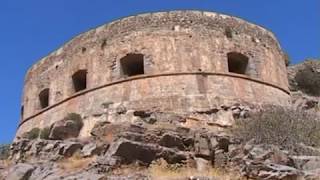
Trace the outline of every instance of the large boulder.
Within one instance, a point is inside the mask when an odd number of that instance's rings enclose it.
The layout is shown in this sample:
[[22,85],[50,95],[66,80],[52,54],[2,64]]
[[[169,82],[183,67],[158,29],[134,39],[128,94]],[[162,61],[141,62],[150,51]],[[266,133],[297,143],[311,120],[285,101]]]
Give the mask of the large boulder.
[[59,155],[61,155],[65,157],[71,157],[74,153],[79,152],[80,152],[83,146],[81,143],[73,142],[66,142],[62,144],[61,143],[59,151]]
[[109,157],[115,157],[121,161],[121,164],[127,164],[132,163],[136,161],[142,162],[146,164],[150,164],[153,161],[157,159],[161,158],[165,159],[168,163],[177,163],[181,162],[186,159],[186,155],[184,153],[167,148],[163,147],[153,144],[148,144],[137,142],[136,142],[121,138],[113,143],[111,145],[105,156],[107,160],[108,159],[112,159]]
[[56,140],[63,140],[71,138],[77,138],[83,125],[82,120],[64,119],[53,124],[50,131],[49,139]]

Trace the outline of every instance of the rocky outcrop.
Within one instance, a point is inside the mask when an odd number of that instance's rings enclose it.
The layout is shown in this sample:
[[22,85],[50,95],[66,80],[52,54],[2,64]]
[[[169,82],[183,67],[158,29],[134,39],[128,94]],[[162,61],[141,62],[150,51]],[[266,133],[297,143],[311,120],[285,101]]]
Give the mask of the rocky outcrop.
[[83,144],[74,140],[65,141],[43,140],[32,140],[22,139],[22,140],[15,142],[11,145],[11,153],[10,158],[15,161],[18,162],[23,162],[27,160],[33,159],[39,161],[43,161],[47,160],[54,161],[63,158],[71,157],[75,152],[81,151]]
[[[320,150],[314,147],[297,144],[297,148],[304,149],[300,152],[312,152],[312,156],[298,156],[272,145],[262,143],[258,144],[253,140],[246,143],[238,137],[234,137],[228,130],[239,118],[244,119],[252,116],[251,112],[260,111],[261,107],[236,104],[232,106],[221,106],[216,108],[185,114],[168,113],[151,111],[137,111],[132,113],[136,119],[130,123],[98,121],[91,131],[91,137],[86,139],[74,139],[67,135],[61,136],[61,140],[48,140],[38,139],[34,140],[20,139],[12,144],[10,157],[16,164],[20,165],[27,162],[26,166],[31,168],[13,168],[9,170],[3,167],[5,178],[25,173],[29,179],[56,179],[60,178],[67,179],[152,179],[148,170],[140,171],[152,167],[155,162],[162,160],[166,162],[166,167],[185,167],[192,168],[201,173],[209,171],[213,168],[237,172],[243,177],[254,179],[315,179],[320,176],[319,158]],[[180,179],[219,179],[210,175],[183,177]],[[122,172],[122,167],[138,168],[137,172],[126,175]],[[56,125],[58,131],[70,127],[67,121],[61,121],[61,126]],[[74,163],[77,168],[68,168],[64,171],[64,163]],[[129,110],[119,108],[117,112],[121,116]]]

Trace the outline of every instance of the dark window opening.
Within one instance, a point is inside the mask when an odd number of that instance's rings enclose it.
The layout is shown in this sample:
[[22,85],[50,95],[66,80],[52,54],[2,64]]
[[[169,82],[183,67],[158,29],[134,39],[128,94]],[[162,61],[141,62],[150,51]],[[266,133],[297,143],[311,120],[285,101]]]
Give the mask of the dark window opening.
[[144,74],[144,55],[142,54],[129,54],[124,57],[120,59],[121,71],[121,75],[126,76],[124,77],[137,75],[141,74]]
[[87,88],[87,70],[81,70],[77,71],[77,72],[73,74],[72,78],[73,84],[74,92],[77,92],[83,90]]
[[248,63],[248,57],[240,53],[232,52],[227,54],[228,58],[228,66],[229,72],[241,74],[246,74]]
[[42,90],[39,95],[40,107],[41,109],[45,108],[49,106],[49,90],[48,88],[46,89]]

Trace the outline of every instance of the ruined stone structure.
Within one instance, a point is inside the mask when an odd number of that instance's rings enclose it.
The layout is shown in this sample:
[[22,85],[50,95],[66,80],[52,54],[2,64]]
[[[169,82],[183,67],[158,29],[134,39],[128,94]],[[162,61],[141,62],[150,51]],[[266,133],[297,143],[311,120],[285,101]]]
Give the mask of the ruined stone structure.
[[[31,67],[26,76],[21,111],[21,120],[17,134],[18,136],[35,127],[43,128],[61,119],[68,113],[74,112],[81,114],[85,121],[85,128],[81,134],[85,137],[96,120],[100,118],[106,118],[107,111],[115,111],[119,114],[127,113],[133,110],[186,113],[205,111],[214,107],[236,103],[272,104],[287,105],[290,98],[285,63],[281,49],[274,35],[266,29],[238,18],[211,12],[189,11],[173,11],[169,12],[150,13],[124,18],[102,26],[79,35]],[[132,121],[129,117],[122,121]]]

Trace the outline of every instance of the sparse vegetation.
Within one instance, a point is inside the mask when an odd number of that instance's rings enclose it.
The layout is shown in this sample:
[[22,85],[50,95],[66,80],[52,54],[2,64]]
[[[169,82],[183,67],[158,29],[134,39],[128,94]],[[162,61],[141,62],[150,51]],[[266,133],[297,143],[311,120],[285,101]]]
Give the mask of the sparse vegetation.
[[10,146],[9,144],[1,144],[0,147],[0,160],[4,160],[8,159],[9,154]]
[[295,79],[300,90],[310,95],[316,96],[320,96],[320,72],[318,72],[315,70],[310,66],[306,66],[305,68],[300,71],[295,75]]
[[40,139],[43,139],[48,140],[49,138],[50,132],[50,128],[48,127],[44,127],[46,128],[41,129],[40,134]]
[[298,152],[300,151],[297,147],[297,145],[302,143],[307,146],[318,147],[320,146],[320,121],[318,117],[314,114],[300,110],[292,109],[288,109],[281,107],[277,107],[273,106],[267,108],[261,112],[253,114],[250,118],[238,121],[235,128],[233,129],[233,133],[237,136],[241,138],[245,141],[248,141],[254,138],[256,143],[260,143],[271,144],[277,145],[295,154],[300,154],[306,152]]
[[70,113],[66,115],[64,119],[67,120],[72,120],[77,126],[79,130],[82,128],[83,124],[82,118],[81,115],[80,115],[76,113]]
[[34,128],[28,132],[24,133],[23,136],[23,137],[31,140],[36,139],[38,138],[40,133],[40,129],[38,128]]
[[152,178],[153,179],[158,180],[167,179],[180,178],[184,176],[187,178],[192,176],[207,177],[214,177],[223,179],[228,180],[234,180],[241,179],[240,175],[231,173],[226,171],[226,170],[211,168],[205,171],[199,171],[194,167],[188,167],[184,165],[178,164],[168,164],[165,160],[161,159],[158,160],[152,163],[148,170]]
[[62,160],[58,162],[60,168],[65,171],[73,171],[82,169],[86,167],[92,162],[96,159],[96,157],[84,158],[82,157],[80,153],[75,153],[72,157],[65,159]]

